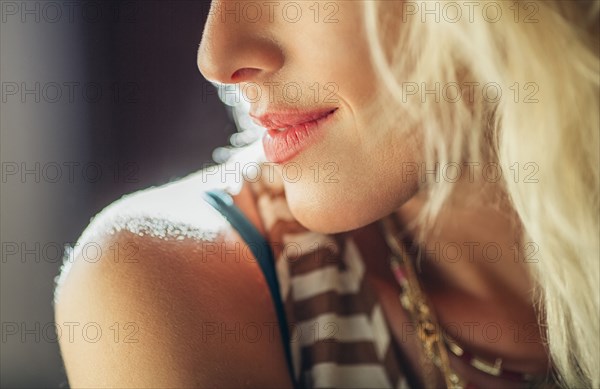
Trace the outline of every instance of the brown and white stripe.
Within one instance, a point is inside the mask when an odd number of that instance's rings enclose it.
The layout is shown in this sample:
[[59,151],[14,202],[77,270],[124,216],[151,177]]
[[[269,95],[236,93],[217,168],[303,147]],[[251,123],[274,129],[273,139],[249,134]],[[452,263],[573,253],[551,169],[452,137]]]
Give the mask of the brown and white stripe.
[[302,388],[408,388],[391,335],[380,304],[365,275],[365,261],[355,242],[349,237],[335,234],[329,235],[309,231],[297,222],[288,208],[281,181],[273,181],[273,175],[264,174],[265,179],[248,183],[257,198],[258,208],[274,253],[280,288],[290,330],[292,356],[296,382]]

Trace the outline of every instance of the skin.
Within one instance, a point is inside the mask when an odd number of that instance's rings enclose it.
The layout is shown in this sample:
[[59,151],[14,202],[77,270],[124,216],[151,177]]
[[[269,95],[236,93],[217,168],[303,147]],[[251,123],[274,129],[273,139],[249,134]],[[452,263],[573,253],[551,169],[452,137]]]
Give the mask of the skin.
[[[235,7],[235,2],[214,1],[198,52],[198,68],[207,79],[217,82],[259,85],[262,96],[251,104],[255,113],[284,109],[338,108],[332,121],[324,128],[321,140],[292,159],[303,173],[299,181],[284,180],[286,198],[293,215],[306,227],[318,232],[350,234],[373,254],[368,266],[368,276],[380,298],[396,342],[411,356],[409,362],[421,381],[425,380],[417,359],[417,342],[404,339],[400,329],[407,320],[397,299],[399,290],[386,262],[386,246],[374,223],[385,215],[394,214],[415,237],[421,228],[413,223],[423,204],[417,175],[407,177],[398,165],[423,162],[418,128],[404,128],[402,122],[387,120],[381,111],[385,97],[369,61],[360,3],[355,1],[327,2],[337,6],[325,9],[320,2],[320,21],[334,9],[337,23],[314,22],[315,13],[308,2],[301,2],[303,17],[295,24],[282,18],[281,7],[274,9],[272,21],[265,7],[259,21],[251,23],[247,17],[221,19],[220,6]],[[57,295],[56,322],[98,322],[106,329],[114,322],[138,324],[140,342],[128,344],[106,337],[97,342],[59,340],[72,387],[290,387],[281,343],[277,337],[254,343],[246,341],[206,341],[197,327],[204,321],[275,323],[276,319],[262,275],[255,261],[229,263],[223,251],[232,249],[249,252],[238,233],[197,197],[188,195],[191,187],[175,183],[169,191],[154,188],[126,201],[119,217],[134,220],[141,215],[158,217],[177,225],[177,208],[197,213],[195,229],[217,233],[212,238],[188,238],[173,242],[124,230],[111,235],[111,218],[105,214],[89,226],[93,233],[85,241],[100,242],[104,254],[97,263],[89,263],[78,256]],[[502,357],[506,368],[533,373],[543,372],[547,368],[546,355],[537,328],[529,328],[536,322],[531,293],[533,283],[522,260],[514,261],[513,247],[518,240],[518,229],[511,214],[486,204],[499,192],[493,185],[460,181],[456,185],[457,200],[444,209],[429,240],[421,245],[431,253],[439,245],[479,243],[471,255],[464,249],[456,260],[428,258],[424,261],[423,284],[442,323],[456,323],[464,330],[457,340],[482,354]],[[249,189],[244,185],[234,201],[264,235],[264,230]],[[118,243],[139,246],[137,263],[127,265],[110,259],[110,246]],[[497,323],[504,335],[497,342],[489,342],[480,329],[469,335],[468,323]],[[281,88],[268,85],[294,83],[301,86],[301,99],[293,104]],[[496,261],[488,261],[481,247],[495,241],[503,253]],[[191,181],[194,192],[217,186],[203,179],[202,173]],[[458,369],[478,385],[495,385],[488,377]],[[527,331],[527,342],[514,340],[512,325]],[[250,296],[264,303],[250,304],[239,296]],[[216,244],[224,250],[206,251],[206,244]],[[322,178],[333,171],[336,183]],[[321,171],[321,179],[314,179],[315,166]],[[138,203],[139,213],[125,211]],[[331,97],[326,86],[334,85],[335,95]],[[148,197],[153,207],[140,205]],[[463,200],[478,192],[477,199]],[[315,101],[315,82],[319,92]]]
[[[232,9],[231,2],[214,2],[213,7],[214,16],[207,21],[198,54],[199,69],[208,80],[224,83],[258,84],[262,93],[260,101],[253,101],[252,95],[245,98],[252,102],[253,112],[261,113],[287,109],[314,110],[320,108],[338,108],[333,123],[328,125],[322,140],[293,160],[302,174],[297,183],[293,178],[284,180],[286,196],[292,213],[303,225],[312,230],[327,233],[346,231],[363,226],[389,213],[404,203],[417,192],[417,180],[403,180],[402,171],[388,168],[410,162],[420,163],[423,157],[416,154],[418,139],[410,130],[383,119],[381,99],[387,98],[376,92],[382,89],[377,83],[375,73],[368,59],[368,46],[365,37],[358,33],[363,23],[360,2],[334,2],[336,7],[327,8],[321,2],[319,17],[323,19],[335,10],[335,23],[315,22],[315,14],[309,2],[294,2],[302,6],[302,18],[296,23],[287,22],[282,14],[284,6],[273,12],[274,18],[271,22],[266,8],[259,22],[251,23],[244,16],[237,22],[229,16],[223,21],[221,9]],[[302,86],[300,101],[292,103],[295,94],[282,86],[295,83]],[[320,172],[320,179],[315,179],[314,168]],[[268,87],[278,82],[282,87]],[[336,182],[327,179],[331,173]],[[313,86],[318,85],[318,94]]]
[[[201,191],[217,187],[203,171],[188,179],[180,180],[173,185],[141,191],[114,204],[95,217],[80,240],[80,247],[97,247],[101,256],[92,258],[83,252],[76,253],[70,270],[62,276],[55,298],[55,322],[64,330],[59,342],[70,386],[78,388],[164,388],[251,387],[280,388],[291,387],[281,341],[274,325],[277,320],[267,285],[255,259],[247,256],[249,249],[237,232],[209,205],[202,201]],[[256,210],[246,206],[251,200],[247,186],[235,199],[253,222],[257,218]],[[150,234],[146,232],[160,227],[164,223],[182,231],[189,230],[203,233]],[[260,328],[262,335],[257,338],[235,328]],[[129,227],[116,229],[124,221]],[[74,329],[71,337],[67,331],[70,325]],[[265,374],[263,366],[269,366],[269,374]],[[97,338],[96,329],[103,334]]]

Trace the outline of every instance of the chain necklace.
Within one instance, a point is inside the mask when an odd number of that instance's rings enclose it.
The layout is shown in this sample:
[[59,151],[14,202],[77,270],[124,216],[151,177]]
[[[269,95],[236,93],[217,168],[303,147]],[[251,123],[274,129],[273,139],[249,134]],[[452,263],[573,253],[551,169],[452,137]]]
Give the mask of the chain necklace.
[[[462,389],[474,386],[463,381],[453,370],[450,365],[448,354],[450,352],[481,372],[497,377],[501,377],[535,386],[536,377],[524,373],[509,371],[502,368],[502,358],[496,358],[493,363],[469,353],[454,340],[443,332],[427,298],[421,287],[411,259],[403,245],[399,240],[397,221],[390,215],[380,220],[384,237],[392,253],[390,257],[390,264],[391,270],[400,286],[401,290],[399,297],[402,307],[406,310],[417,327],[417,333],[422,344],[425,356],[441,371],[448,389]],[[421,257],[421,251],[419,247],[417,262]]]
[[446,348],[438,330],[437,321],[434,313],[430,308],[425,295],[419,286],[416,273],[402,245],[398,242],[395,223],[389,215],[380,220],[386,241],[392,252],[390,259],[390,265],[393,273],[401,287],[400,300],[403,307],[409,314],[417,327],[417,333],[422,344],[425,356],[442,371],[447,388],[460,389],[466,387],[455,372],[451,369]]

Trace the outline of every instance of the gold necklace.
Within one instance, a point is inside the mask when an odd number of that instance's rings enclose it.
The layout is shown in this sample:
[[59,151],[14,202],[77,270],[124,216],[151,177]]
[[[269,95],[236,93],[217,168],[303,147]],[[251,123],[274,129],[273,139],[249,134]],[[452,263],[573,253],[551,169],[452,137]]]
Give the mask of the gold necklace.
[[[442,330],[431,305],[421,287],[410,256],[401,242],[400,244],[397,222],[391,214],[380,220],[381,227],[385,239],[392,253],[390,257],[390,267],[401,288],[399,298],[402,306],[409,314],[417,327],[417,333],[422,344],[425,356],[439,369],[444,377],[447,388],[460,389],[470,386],[455,373],[449,364],[448,351],[481,372],[497,377],[502,377],[515,381],[519,381],[531,387],[552,387],[552,383],[547,381],[545,377],[535,377],[529,374],[505,370],[502,366],[503,359],[497,358],[491,362],[467,352],[453,339]],[[417,263],[421,258],[421,250],[419,246],[417,254]]]
[[[386,241],[392,252],[390,259],[390,266],[401,287],[402,291],[399,297],[403,308],[408,311],[417,328],[417,333],[422,344],[425,356],[436,366],[440,369],[445,381],[447,388],[456,389],[461,389],[465,387],[464,383],[450,366],[447,350],[440,332],[437,319],[425,295],[421,289],[411,261],[402,244],[397,241],[397,228],[390,215],[380,220]],[[420,249],[418,253],[419,259],[421,254]]]

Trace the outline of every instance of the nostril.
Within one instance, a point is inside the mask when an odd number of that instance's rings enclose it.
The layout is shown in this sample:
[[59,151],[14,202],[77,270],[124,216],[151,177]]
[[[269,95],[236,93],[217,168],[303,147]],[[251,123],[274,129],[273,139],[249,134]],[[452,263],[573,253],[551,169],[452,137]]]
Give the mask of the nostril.
[[236,83],[241,82],[250,78],[255,74],[260,71],[260,69],[252,68],[243,68],[238,70],[232,74],[231,79],[232,83]]

